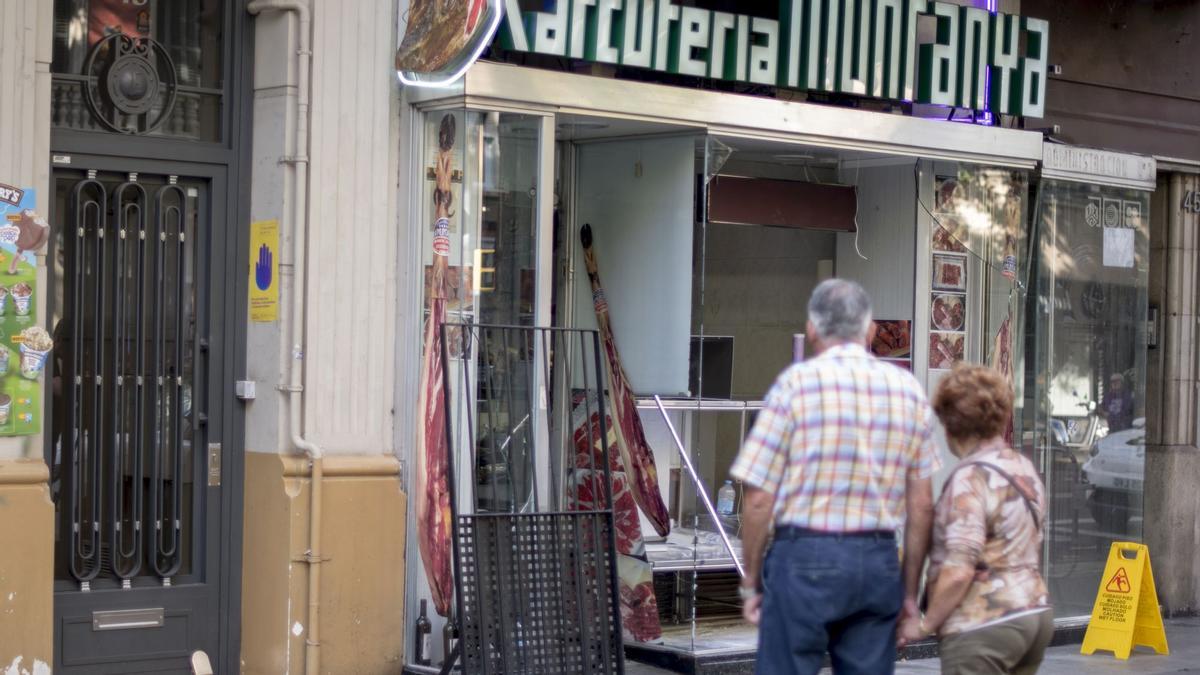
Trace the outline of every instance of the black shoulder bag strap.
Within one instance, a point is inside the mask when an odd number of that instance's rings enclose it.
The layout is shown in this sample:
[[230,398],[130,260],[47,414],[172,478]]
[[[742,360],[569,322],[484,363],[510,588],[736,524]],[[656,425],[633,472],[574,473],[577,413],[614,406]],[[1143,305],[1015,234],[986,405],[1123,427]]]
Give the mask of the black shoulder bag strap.
[[954,472],[967,466],[974,465],[980,466],[993,471],[1008,481],[1023,501],[1033,520],[1036,529],[1040,532],[1042,526],[1034,499],[1023,490],[1020,485],[1012,475],[1000,467],[992,463],[983,461],[969,461],[961,464],[955,468]]

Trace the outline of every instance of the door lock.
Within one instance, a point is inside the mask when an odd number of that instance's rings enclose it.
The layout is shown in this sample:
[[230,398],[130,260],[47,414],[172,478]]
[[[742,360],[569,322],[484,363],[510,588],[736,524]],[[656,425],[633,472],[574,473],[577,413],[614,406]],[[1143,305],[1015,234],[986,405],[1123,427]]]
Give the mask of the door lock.
[[207,484],[210,487],[219,487],[221,484],[222,471],[221,466],[222,444],[218,443],[210,443],[208,446],[208,452],[207,473],[208,477]]

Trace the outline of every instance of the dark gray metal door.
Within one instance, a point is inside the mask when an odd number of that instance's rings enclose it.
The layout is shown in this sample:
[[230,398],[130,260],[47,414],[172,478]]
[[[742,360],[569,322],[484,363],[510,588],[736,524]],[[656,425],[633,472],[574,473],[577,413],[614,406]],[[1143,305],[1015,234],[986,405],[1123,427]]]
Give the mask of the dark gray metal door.
[[226,167],[74,155],[53,173],[53,222],[57,224],[49,257],[50,321],[56,344],[48,382],[50,406],[47,452],[56,511],[56,673],[189,672],[188,657],[200,649],[217,661],[220,647],[222,550],[230,537],[222,531],[221,466],[230,463],[228,443],[223,443],[220,393],[226,391],[220,326],[238,317],[226,316],[224,282],[233,272],[223,254],[230,233],[225,222]]

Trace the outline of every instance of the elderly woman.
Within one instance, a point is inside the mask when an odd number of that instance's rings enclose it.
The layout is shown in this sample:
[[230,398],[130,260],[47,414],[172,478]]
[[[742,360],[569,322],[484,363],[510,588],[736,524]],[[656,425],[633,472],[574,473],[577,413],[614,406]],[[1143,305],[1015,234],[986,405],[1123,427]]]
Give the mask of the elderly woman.
[[946,482],[936,507],[928,576],[926,614],[909,616],[900,627],[900,640],[909,643],[935,634],[939,640],[943,674],[1031,674],[1037,671],[1053,633],[1052,614],[1039,564],[1045,501],[1043,486],[1032,463],[1005,443],[1004,432],[1011,419],[1013,403],[1012,389],[998,372],[982,366],[959,365],[940,384],[934,398],[934,409],[945,428],[950,449],[961,461]]

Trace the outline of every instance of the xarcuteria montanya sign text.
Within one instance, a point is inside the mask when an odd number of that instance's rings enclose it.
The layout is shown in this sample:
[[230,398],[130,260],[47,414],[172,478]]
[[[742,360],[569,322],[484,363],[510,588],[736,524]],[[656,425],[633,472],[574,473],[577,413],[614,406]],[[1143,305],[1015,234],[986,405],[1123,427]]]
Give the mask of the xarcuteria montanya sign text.
[[[677,5],[667,0],[558,0],[554,11],[519,12],[517,0],[506,0],[506,20],[500,31],[500,44],[509,49],[654,70],[668,73],[983,110],[1004,114],[1041,117],[1044,111],[1049,29],[1048,21],[925,0],[781,0],[779,20]],[[929,17],[932,40],[918,45],[919,17]]]

